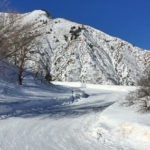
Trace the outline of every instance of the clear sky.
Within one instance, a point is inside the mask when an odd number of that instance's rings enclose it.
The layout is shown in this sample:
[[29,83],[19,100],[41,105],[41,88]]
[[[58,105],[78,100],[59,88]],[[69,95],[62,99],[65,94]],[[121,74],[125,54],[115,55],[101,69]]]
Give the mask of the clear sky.
[[45,9],[54,17],[61,17],[77,22],[84,24],[86,24],[101,30],[106,33],[120,38],[125,40],[139,47],[150,50],[150,0],[8,0],[10,1],[10,5],[8,6],[12,7],[21,12],[26,12],[31,11],[37,9]]

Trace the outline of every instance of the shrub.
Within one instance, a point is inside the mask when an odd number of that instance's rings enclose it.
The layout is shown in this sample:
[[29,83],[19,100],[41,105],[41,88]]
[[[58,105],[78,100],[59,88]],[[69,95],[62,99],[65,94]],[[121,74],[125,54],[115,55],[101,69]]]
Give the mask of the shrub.
[[68,36],[66,35],[64,35],[65,40],[67,43],[68,39]]
[[127,97],[126,98],[126,102],[124,102],[128,105],[126,106],[136,105],[140,106],[140,108],[139,106],[140,110],[145,111],[149,111],[150,109],[150,72],[148,68],[147,68],[145,72],[144,71],[144,76],[142,76],[138,82],[138,84],[139,88],[136,91],[129,93]]
[[73,28],[72,26],[70,30],[71,36],[71,40],[75,40],[76,39],[80,36],[80,32],[85,28],[83,27],[78,27],[77,30],[75,26],[73,26]]

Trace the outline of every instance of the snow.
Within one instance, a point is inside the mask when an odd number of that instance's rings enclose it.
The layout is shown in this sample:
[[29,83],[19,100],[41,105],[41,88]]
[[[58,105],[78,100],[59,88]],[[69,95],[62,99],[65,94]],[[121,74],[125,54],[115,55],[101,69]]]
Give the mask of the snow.
[[[148,150],[150,145],[150,131],[149,133],[150,126],[148,119],[150,116],[149,114],[142,114],[134,111],[129,108],[125,108],[116,103],[107,109],[103,111],[101,115],[101,119],[99,119],[97,123],[95,123],[96,128],[97,128],[95,132],[97,131],[99,132],[101,136],[105,137],[107,141],[105,141],[105,144],[108,145],[122,145],[125,143],[128,145],[129,149],[142,150],[140,149]],[[101,134],[101,130],[103,134],[102,135]],[[104,140],[102,137],[102,141]]]
[[148,96],[146,100],[147,107],[150,108],[150,96]]
[[51,19],[51,17],[48,17],[45,11],[41,10],[34,10],[34,11],[27,13],[19,14],[17,15],[22,17],[19,19],[23,20],[20,22],[23,24],[34,22],[37,21],[41,22],[39,21],[50,21]]
[[38,46],[32,46],[33,48],[29,54],[31,58],[26,63],[25,67],[41,74],[45,75],[48,71],[52,77],[52,79],[56,81],[71,82],[78,82],[95,84],[112,85],[136,85],[137,82],[150,62],[149,51],[144,50],[134,46],[131,44],[118,38],[114,37],[108,35],[103,32],[86,25],[79,24],[62,18],[54,18],[48,17],[45,11],[39,10],[23,14],[19,14],[21,19],[18,22],[24,24],[29,22],[35,24],[35,32],[39,32],[42,34],[36,39],[35,43],[38,43]]
[[[108,85],[106,84],[112,84],[131,85],[136,82],[139,76],[147,65],[149,61],[149,52],[140,49],[120,39],[108,35],[93,28],[69,21],[61,18],[53,19],[47,17],[46,12],[37,10],[30,13],[22,14],[23,24],[34,20],[43,22],[43,26],[37,30],[44,34],[36,40],[41,42],[39,46],[34,49],[37,53],[32,54],[31,57],[36,58],[38,63],[32,62],[27,62],[26,68],[33,67],[37,71],[44,74],[47,70],[43,68],[47,68],[53,79],[58,80],[49,84],[42,80],[33,80],[33,76],[27,76],[23,81],[23,86],[16,85],[17,77],[12,75],[16,67],[6,61],[0,64],[1,69],[4,74],[0,74],[0,150],[71,150],[142,150],[140,149],[148,150],[150,146],[150,124],[149,122],[150,116],[149,112],[145,113],[138,112],[134,107],[125,107],[123,104],[128,93],[137,89],[139,87],[130,86]],[[76,29],[83,28],[76,40],[71,38],[73,38],[70,31],[73,26]],[[149,105],[149,98],[146,103]],[[68,37],[67,41],[64,36]],[[64,82],[57,82],[59,81],[66,81]]]
[[92,84],[87,84],[79,82],[64,82],[54,81],[51,83],[59,85],[63,85],[71,87],[86,88],[91,89],[106,90],[115,91],[119,91],[130,92],[135,90],[138,88],[135,86],[126,86],[112,85],[106,85]]
[[[121,103],[129,91],[135,90],[135,87],[111,86],[101,85],[101,86],[89,84],[58,82],[51,84],[40,83],[39,81],[34,81],[31,77],[27,77],[24,81],[23,86],[18,86],[13,83],[8,83],[5,81],[0,81],[0,93],[1,91],[0,100],[0,150],[33,150],[61,150],[74,150],[78,149],[81,150],[100,150],[98,149],[107,150],[142,150],[140,149],[148,150],[150,145],[149,142],[150,132],[149,114],[141,114],[127,107],[122,106]],[[7,84],[7,92],[4,92],[4,89]]]

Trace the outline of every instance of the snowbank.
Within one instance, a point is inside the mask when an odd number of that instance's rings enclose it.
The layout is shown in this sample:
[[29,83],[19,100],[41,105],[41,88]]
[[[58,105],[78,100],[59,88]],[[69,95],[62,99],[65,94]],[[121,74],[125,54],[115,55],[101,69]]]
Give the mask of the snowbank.
[[89,84],[78,82],[63,82],[55,81],[51,83],[53,83],[53,84],[66,86],[71,87],[86,88],[90,89],[103,90],[117,91],[126,92],[133,91],[137,89],[137,87],[133,86],[128,86],[112,85],[103,85],[93,84]]
[[128,147],[125,149],[143,150],[141,149],[148,150],[149,150],[150,144],[150,124],[149,122],[150,114],[142,114],[138,112],[136,112],[130,108],[121,106],[120,104],[116,103],[108,108],[102,112],[98,121],[93,124],[93,129],[95,130],[91,130],[90,134],[94,137],[99,139],[102,142],[104,142],[104,145],[109,145],[113,147],[115,145],[125,145]]

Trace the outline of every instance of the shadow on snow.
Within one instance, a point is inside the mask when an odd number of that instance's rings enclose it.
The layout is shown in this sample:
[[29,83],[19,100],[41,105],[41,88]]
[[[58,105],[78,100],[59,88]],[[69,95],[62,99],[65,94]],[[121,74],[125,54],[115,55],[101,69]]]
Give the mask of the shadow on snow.
[[96,102],[96,106],[94,102],[87,105],[83,104],[77,105],[73,105],[74,101],[72,101],[69,99],[62,99],[60,100],[53,99],[49,100],[29,100],[17,102],[0,102],[0,119],[6,119],[12,117],[24,117],[22,118],[31,117],[36,117],[42,115],[46,115],[46,117],[56,118],[65,117],[76,117],[92,112],[98,112],[103,110],[114,103],[115,102],[110,102],[104,103],[102,100],[99,104],[97,103]]
[[[98,112],[103,110],[107,107],[113,104],[113,102],[104,102],[104,100],[100,100],[99,102],[94,102],[82,104],[74,103],[77,101],[81,98],[87,98],[89,95],[85,93],[77,88],[68,88],[61,86],[56,86],[51,84],[49,85],[45,85],[43,84],[41,89],[41,84],[34,83],[36,84],[26,85],[25,85],[21,87],[15,86],[17,87],[12,86],[12,88],[10,85],[3,90],[1,94],[2,94],[0,104],[0,119],[6,119],[12,117],[23,117],[21,118],[34,117],[43,116],[52,118],[71,117],[78,117],[78,116],[93,112]],[[104,95],[109,93],[101,93],[101,95]],[[51,94],[47,95],[48,93],[52,93],[52,97]],[[36,94],[34,96],[34,94],[36,90]],[[66,99],[66,94],[68,95]],[[34,93],[31,92],[34,91]]]

